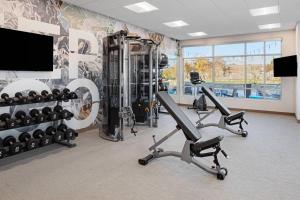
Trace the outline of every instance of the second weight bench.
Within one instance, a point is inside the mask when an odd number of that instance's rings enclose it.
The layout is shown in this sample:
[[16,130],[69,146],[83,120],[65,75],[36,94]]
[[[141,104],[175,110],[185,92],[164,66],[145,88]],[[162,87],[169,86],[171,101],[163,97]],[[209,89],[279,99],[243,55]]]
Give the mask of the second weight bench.
[[[198,129],[205,128],[203,127],[215,126],[219,128],[227,130],[235,134],[240,135],[247,138],[248,132],[244,130],[243,125],[243,123],[248,124],[248,122],[244,119],[245,111],[243,111],[233,114],[231,112],[216,96],[210,89],[204,86],[202,88],[202,92],[213,102],[217,109],[213,109],[209,111],[197,111],[198,117],[199,115],[199,119],[196,123]],[[203,121],[205,119],[210,115],[216,111],[217,110],[219,110],[221,114],[221,117],[218,123],[210,123],[204,124]],[[233,125],[239,125],[239,129],[237,130],[227,127]]]

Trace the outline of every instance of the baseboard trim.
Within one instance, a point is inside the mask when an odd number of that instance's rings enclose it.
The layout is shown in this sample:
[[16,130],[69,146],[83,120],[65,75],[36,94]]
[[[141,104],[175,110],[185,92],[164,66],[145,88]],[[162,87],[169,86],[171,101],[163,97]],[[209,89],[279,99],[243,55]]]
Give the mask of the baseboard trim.
[[[295,116],[295,114],[293,113],[284,112],[272,111],[254,110],[256,109],[243,109],[241,110],[243,110],[246,111],[260,113],[276,114],[283,115],[291,116]],[[229,108],[232,110],[240,110],[242,109],[236,109],[234,108]]]
[[[293,116],[295,116],[295,114],[293,113],[284,112],[272,111],[257,110],[253,109],[241,109],[233,108],[229,108],[230,110],[241,111],[246,111],[260,113],[276,114],[284,115]],[[189,104],[179,104],[177,105],[184,106],[192,106]],[[212,106],[207,106],[210,108],[215,108]],[[300,120],[297,121],[300,123]]]

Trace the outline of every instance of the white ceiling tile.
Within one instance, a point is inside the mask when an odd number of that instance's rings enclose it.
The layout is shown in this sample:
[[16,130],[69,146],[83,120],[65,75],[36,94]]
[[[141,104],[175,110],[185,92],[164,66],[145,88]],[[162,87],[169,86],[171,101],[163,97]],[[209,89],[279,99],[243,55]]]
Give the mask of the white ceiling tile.
[[246,3],[249,9],[259,8],[264,7],[268,7],[276,5],[278,5],[278,0],[245,0]]
[[300,11],[299,13],[300,5],[300,0],[297,1],[293,0],[281,0],[279,1],[280,7],[280,15],[281,21],[285,23],[294,22],[300,21]]
[[275,23],[279,23],[281,22],[280,17],[279,15],[267,15],[269,16],[264,16],[260,17],[255,20],[256,24],[268,24]]
[[216,0],[212,0],[212,1],[216,6],[218,8],[224,13],[227,15],[230,15],[234,13],[240,13],[244,12],[248,10],[247,3],[246,5],[245,1],[237,0],[222,0],[224,1]]
[[100,11],[105,10],[107,10],[115,8],[125,9],[124,6],[138,2],[141,2],[138,0],[110,0],[112,1],[106,0],[89,0],[82,4],[82,7],[89,9],[96,9]]

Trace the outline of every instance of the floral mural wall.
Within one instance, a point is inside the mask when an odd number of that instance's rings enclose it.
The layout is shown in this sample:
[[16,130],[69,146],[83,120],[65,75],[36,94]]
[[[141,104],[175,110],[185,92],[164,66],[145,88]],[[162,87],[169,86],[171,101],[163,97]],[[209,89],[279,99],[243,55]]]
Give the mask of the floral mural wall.
[[[62,89],[66,87],[77,92],[80,98],[73,101],[64,103],[64,106],[73,112],[76,116],[71,120],[66,122],[68,126],[77,129],[85,128],[93,124],[101,121],[101,99],[103,94],[102,89],[103,49],[102,40],[108,35],[122,29],[127,31],[132,35],[138,35],[144,38],[149,38],[161,43],[161,51],[171,57],[176,57],[177,49],[177,42],[160,34],[155,33],[84,9],[63,2],[59,0],[0,0],[0,27],[4,28],[50,35],[54,37],[54,68],[53,72],[26,72],[0,71],[0,93],[8,93],[10,96],[14,96],[15,92],[21,92],[25,95],[31,90],[40,91],[45,89],[50,91],[55,88]],[[17,106],[0,108],[0,113],[8,112],[13,115],[17,111],[21,109],[27,112],[34,107],[55,106],[54,101],[53,103]],[[8,131],[1,134],[11,134],[26,131],[30,131],[38,127],[28,127],[25,129]],[[39,128],[45,128],[48,124],[41,124]]]

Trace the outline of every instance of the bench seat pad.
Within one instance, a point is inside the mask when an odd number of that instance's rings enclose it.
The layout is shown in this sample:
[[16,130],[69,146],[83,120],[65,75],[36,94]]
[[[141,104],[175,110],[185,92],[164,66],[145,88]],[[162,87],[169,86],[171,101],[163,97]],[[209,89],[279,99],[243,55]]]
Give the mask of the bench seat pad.
[[200,141],[196,143],[191,146],[191,150],[196,153],[196,152],[199,153],[199,152],[207,149],[212,148],[219,144],[220,142],[221,141],[222,141],[224,137],[223,136],[219,136],[205,141]]
[[229,122],[231,122],[235,120],[243,118],[244,114],[245,116],[245,111],[243,111],[238,113],[232,114],[226,117],[226,121]]

